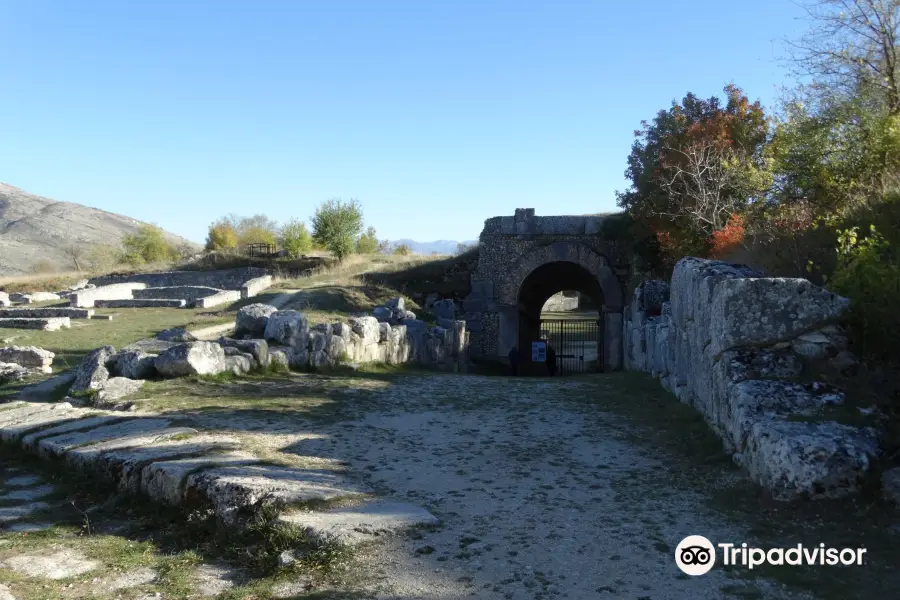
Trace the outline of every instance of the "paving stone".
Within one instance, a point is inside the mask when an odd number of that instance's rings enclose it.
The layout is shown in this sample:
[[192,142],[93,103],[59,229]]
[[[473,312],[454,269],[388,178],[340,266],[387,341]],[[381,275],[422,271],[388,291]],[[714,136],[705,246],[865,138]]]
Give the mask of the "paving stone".
[[29,474],[19,475],[6,480],[3,484],[8,487],[23,487],[35,485],[41,481],[41,478],[37,476]]
[[108,584],[108,589],[115,591],[137,587],[154,583],[158,577],[157,573],[154,569],[147,567],[140,567],[119,575]]
[[65,385],[70,385],[74,382],[76,375],[74,372],[66,372],[49,378],[45,380],[31,385],[25,386],[17,392],[17,396],[24,400],[43,400],[48,399],[55,394],[58,389]]
[[0,600],[17,600],[12,594],[8,586],[4,584],[0,584]]
[[441,521],[423,508],[409,504],[382,500],[372,500],[353,507],[331,509],[324,511],[305,511],[279,516],[280,520],[302,527],[310,537],[322,543],[334,543],[350,546],[371,540],[378,536],[393,534],[415,526],[436,525]]
[[23,406],[0,412],[0,428],[17,424],[25,421],[30,417],[34,415],[52,410],[60,404],[40,403],[27,403]]
[[94,570],[102,566],[99,561],[89,559],[75,549],[60,549],[53,553],[46,555],[18,555],[5,560],[2,564],[7,568],[31,577],[39,577],[51,579],[63,579],[83,574]]
[[53,527],[53,523],[34,523],[20,522],[8,525],[6,529],[9,531],[19,533],[31,533],[45,531]]
[[196,496],[207,500],[213,507],[217,515],[227,523],[233,523],[243,512],[255,510],[263,505],[283,503],[292,503],[317,500],[321,501],[368,492],[350,483],[344,474],[336,471],[262,465],[217,468],[188,476],[186,484],[185,496]]
[[183,459],[155,462],[143,468],[141,476],[141,491],[157,501],[170,505],[177,505],[181,503],[184,496],[186,480],[188,476],[206,468],[229,465],[249,465],[258,463],[259,459],[249,453],[235,451]]
[[194,575],[194,579],[197,592],[202,596],[217,596],[227,591],[243,579],[238,571],[225,566],[213,565],[201,565],[197,569]]
[[51,410],[34,414],[27,419],[15,424],[8,425],[0,427],[0,440],[7,442],[17,439],[29,432],[50,425],[71,420],[78,420],[83,412],[73,408],[67,403],[55,404]]
[[[38,440],[47,437],[51,437],[66,433],[82,430],[96,428],[105,425],[127,420],[126,417],[111,415],[103,415],[101,416],[89,416],[60,425],[28,434],[22,437],[20,443],[24,449],[30,449],[36,444]],[[91,413],[87,411],[81,411],[86,415]]]
[[49,484],[33,487],[16,489],[0,495],[0,501],[29,501],[41,499],[49,495],[54,491],[55,487]]
[[49,504],[42,502],[35,502],[28,504],[22,504],[14,506],[0,507],[0,524],[25,518],[35,512],[49,508]]
[[106,441],[110,439],[134,435],[145,434],[164,429],[171,423],[168,419],[152,418],[138,418],[124,421],[116,424],[98,427],[85,432],[75,432],[42,439],[37,443],[38,453],[44,457],[59,456],[79,446]]

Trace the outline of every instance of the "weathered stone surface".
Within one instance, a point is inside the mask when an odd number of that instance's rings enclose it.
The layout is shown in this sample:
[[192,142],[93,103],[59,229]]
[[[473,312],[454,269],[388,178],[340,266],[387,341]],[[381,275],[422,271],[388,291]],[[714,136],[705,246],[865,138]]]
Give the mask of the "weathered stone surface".
[[0,348],[0,363],[9,363],[16,364],[25,368],[47,374],[52,373],[52,364],[55,354],[52,352],[33,346],[11,346]]
[[90,352],[77,369],[75,381],[70,389],[70,393],[79,393],[97,390],[103,387],[110,375],[108,368],[111,364],[116,353],[115,348],[111,346],[103,346]]
[[134,290],[133,295],[133,299],[182,299],[190,303],[195,301],[200,298],[212,296],[221,292],[223,290],[206,286],[169,286],[165,287],[150,287],[143,289]]
[[384,536],[396,534],[417,526],[432,526],[441,523],[438,519],[423,508],[403,503],[382,500],[366,501],[355,507],[330,509],[323,511],[305,511],[282,515],[279,520],[302,528],[311,539],[324,544],[332,543],[347,546],[352,546]]
[[57,331],[61,329],[69,329],[71,325],[69,317],[28,318],[24,317],[18,317],[16,318],[0,318],[0,328],[25,329],[30,329],[50,331]]
[[127,299],[111,300],[99,299],[94,301],[93,306],[104,308],[183,308],[188,305],[187,301],[183,299]]
[[15,440],[36,429],[47,427],[79,417],[78,411],[74,410],[71,404],[64,402],[50,405],[50,409],[32,414],[13,423],[4,423],[0,429],[0,439],[7,441]]
[[311,331],[309,335],[309,342],[308,349],[313,353],[321,352],[325,350],[326,344],[326,335],[318,331]]
[[[50,505],[44,502],[33,502],[33,503],[13,505],[14,506],[0,506],[0,524],[8,523],[14,521],[26,518],[36,512],[48,509]],[[7,561],[6,565],[10,565]],[[4,566],[1,562],[0,566]]]
[[56,397],[63,387],[67,390],[75,380],[75,372],[68,371],[54,376],[33,384],[25,386],[19,390],[17,397],[24,400],[48,400]]
[[379,322],[379,342],[388,342],[391,338],[391,325],[385,322]]
[[122,351],[137,351],[156,355],[182,344],[179,342],[170,342],[153,338],[145,339],[139,340],[122,348]]
[[303,313],[293,310],[271,312],[268,319],[263,337],[267,340],[273,341],[280,345],[284,345],[299,349],[306,349],[308,345],[309,333],[308,320]]
[[34,292],[29,294],[24,295],[24,301],[28,303],[53,302],[61,300],[60,296],[54,293],[48,292]]
[[116,355],[115,361],[115,371],[119,376],[137,380],[145,379],[156,374],[155,361],[158,355],[156,354],[149,354],[139,350],[134,351],[123,351]]
[[349,320],[351,331],[360,337],[362,345],[377,344],[379,339],[379,323],[377,319],[373,317],[366,316],[354,318]]
[[[157,461],[143,467],[141,475],[141,491],[158,502],[174,506],[180,504],[184,500],[185,484],[188,476],[201,470],[219,466],[245,466],[258,463],[259,459],[249,453],[236,451],[229,451],[215,454],[209,454],[188,458]],[[219,440],[212,440],[212,442],[226,447],[238,444],[238,440],[234,437],[230,442],[226,437]]]
[[230,371],[236,375],[242,375],[250,372],[254,367],[254,360],[252,356],[248,354],[241,353],[239,354],[225,357],[226,370]]
[[219,339],[219,343],[223,348],[232,347],[237,349],[241,352],[251,354],[256,363],[264,366],[268,364],[269,360],[269,345],[265,340],[257,339],[240,340],[224,337]]
[[2,564],[7,568],[30,577],[36,577],[54,580],[70,578],[88,573],[101,567],[101,562],[89,559],[76,549],[64,548],[49,554],[18,554],[7,559]]
[[278,310],[276,307],[266,304],[256,303],[242,307],[237,311],[236,320],[236,330],[235,335],[243,334],[260,335],[264,334],[270,316]]
[[883,472],[881,477],[882,491],[886,500],[892,503],[897,507],[900,507],[900,467],[894,467]]
[[77,291],[69,297],[71,307],[89,308],[94,307],[97,300],[114,300],[133,299],[133,290],[146,288],[147,284],[135,282],[127,282]]
[[174,342],[181,342],[181,343],[198,341],[195,336],[182,327],[164,330],[158,333],[155,337],[160,340]]
[[205,499],[214,509],[217,515],[226,522],[234,523],[244,514],[253,512],[266,505],[281,506],[292,503],[320,500],[328,500],[353,494],[366,493],[365,489],[349,483],[343,475],[334,471],[261,465],[241,467],[224,467],[212,469],[193,474],[187,478],[185,494]]
[[711,350],[714,354],[737,347],[762,347],[790,340],[811,329],[828,323],[839,318],[849,305],[849,300],[822,289],[803,279],[765,278],[737,278],[720,281],[715,287],[711,297],[709,320],[712,343]]
[[[456,307],[454,301],[451,299],[444,299],[434,303],[432,307],[432,311],[435,316],[439,318],[455,319],[456,313]],[[416,318],[414,316],[406,318]]]
[[0,318],[43,318],[68,317],[71,319],[85,319],[93,317],[94,311],[90,309],[86,309],[66,307],[45,307],[43,308],[10,308],[0,309]]
[[136,379],[131,379],[124,377],[109,378],[97,394],[94,401],[98,405],[114,402],[133,394],[140,390],[147,381]]
[[86,431],[76,431],[39,439],[36,444],[37,452],[44,457],[56,457],[64,455],[76,448],[115,439],[121,440],[136,436],[142,436],[167,429],[170,425],[169,420],[158,418],[138,418],[136,419],[125,419],[111,424],[93,428]]
[[286,347],[270,347],[269,354],[269,364],[277,369],[283,370],[287,370],[292,366],[294,351],[293,349]]
[[16,364],[0,362],[0,385],[2,385],[23,380],[33,373],[26,368]]
[[47,438],[64,434],[117,423],[127,420],[123,416],[103,415],[102,416],[86,417],[68,420],[59,425],[43,428],[37,431],[22,436],[20,440],[20,445],[24,448],[31,451],[35,449],[37,444],[40,439]]
[[794,383],[804,371],[804,361],[834,358],[846,345],[846,335],[831,322],[839,317],[847,301],[803,280],[766,278],[745,266],[686,257],[675,266],[667,303],[663,282],[646,282],[638,287],[621,328],[626,368],[650,372],[680,399],[700,411],[737,462],[746,468],[752,479],[764,486],[778,499],[809,498],[839,498],[855,494],[878,452],[875,430],[842,425],[828,420],[830,407],[844,403],[843,391],[821,384],[802,385]]
[[241,287],[240,291],[242,299],[253,297],[272,286],[273,282],[273,279],[271,275],[264,275],[264,276],[248,280]]
[[154,362],[157,371],[164,377],[178,377],[190,375],[214,375],[225,371],[226,367],[224,351],[218,343],[200,341],[180,345],[167,350],[159,355]]
[[0,307],[9,307],[11,304],[10,298],[8,293],[0,291]]
[[209,308],[239,301],[241,298],[241,292],[237,290],[225,290],[214,295],[200,298],[194,301],[193,306],[200,308]]
[[373,311],[373,317],[377,319],[380,322],[388,322],[393,316],[393,312],[391,309],[384,307],[376,307]]
[[401,311],[405,311],[405,298],[401,296],[390,299],[384,304],[386,308],[392,311],[397,310]]
[[873,429],[859,429],[832,422],[814,423],[765,420],[754,423],[748,436],[746,451],[735,459],[746,468],[753,478],[769,490],[777,500],[792,500],[802,496],[812,499],[838,499],[858,494],[864,476],[879,453],[877,436]]

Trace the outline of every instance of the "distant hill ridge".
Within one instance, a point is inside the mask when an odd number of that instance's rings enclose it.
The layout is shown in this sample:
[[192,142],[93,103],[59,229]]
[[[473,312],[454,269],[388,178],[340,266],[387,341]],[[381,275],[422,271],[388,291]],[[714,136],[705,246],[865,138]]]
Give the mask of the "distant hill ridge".
[[439,240],[428,242],[420,242],[409,239],[401,239],[388,242],[393,245],[406,245],[416,254],[430,255],[434,253],[445,254],[455,254],[460,243],[468,245],[474,245],[478,242],[474,240],[461,242],[452,240]]
[[[145,223],[126,216],[74,203],[58,201],[33,194],[6,183],[0,183],[0,275],[27,273],[31,272],[36,263],[46,261],[62,270],[69,270],[74,267],[64,251],[73,244],[82,244],[89,246],[103,244],[118,245],[125,234],[133,234]],[[174,244],[188,244],[199,247],[195,243],[170,233],[165,232],[167,239]]]

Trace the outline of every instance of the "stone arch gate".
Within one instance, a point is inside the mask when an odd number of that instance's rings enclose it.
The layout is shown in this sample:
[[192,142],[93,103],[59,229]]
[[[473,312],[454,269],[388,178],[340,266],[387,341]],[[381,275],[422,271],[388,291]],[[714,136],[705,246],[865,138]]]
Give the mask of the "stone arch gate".
[[517,209],[514,217],[496,217],[486,220],[479,241],[478,264],[471,277],[471,292],[462,305],[470,334],[470,352],[473,357],[505,360],[511,348],[517,345],[524,360],[530,359],[530,343],[540,336],[540,311],[545,301],[555,293],[564,290],[575,290],[591,298],[600,309],[602,371],[619,370],[622,365],[622,318],[624,286],[629,270],[622,241],[604,237],[604,221],[616,216],[534,216],[534,209]]

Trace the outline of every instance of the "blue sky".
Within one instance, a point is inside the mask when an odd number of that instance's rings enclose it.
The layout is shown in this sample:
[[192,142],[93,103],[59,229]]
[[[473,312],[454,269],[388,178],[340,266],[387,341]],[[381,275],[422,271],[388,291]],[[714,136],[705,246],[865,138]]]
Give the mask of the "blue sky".
[[532,206],[538,215],[590,213],[615,209],[615,191],[627,187],[623,175],[634,129],[689,90],[708,97],[732,81],[770,106],[786,78],[776,59],[784,52],[779,40],[803,32],[802,10],[790,0],[760,0],[750,3],[711,1],[489,1],[211,1],[95,2],[0,0],[0,180],[34,193],[126,214],[200,242],[217,216],[263,212],[279,221],[310,217],[318,203],[331,197],[358,198],[380,238],[477,239],[484,219]]

